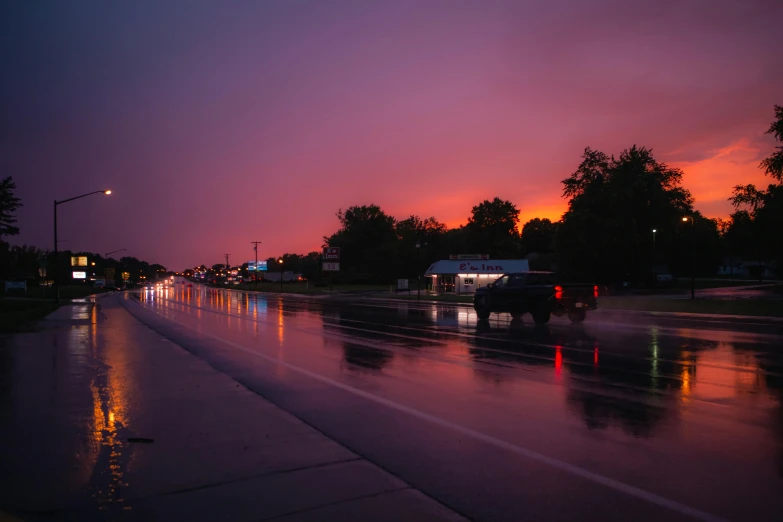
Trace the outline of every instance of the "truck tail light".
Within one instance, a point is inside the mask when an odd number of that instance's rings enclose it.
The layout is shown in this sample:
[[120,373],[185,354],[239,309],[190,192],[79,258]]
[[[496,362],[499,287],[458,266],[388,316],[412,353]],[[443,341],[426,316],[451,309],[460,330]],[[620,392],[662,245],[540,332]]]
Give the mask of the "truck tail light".
[[558,286],[560,285],[554,287],[555,293],[555,299],[559,300],[562,299],[563,295],[563,290],[562,286]]
[[599,294],[599,288],[596,284],[593,288],[593,292],[594,298],[598,298]]

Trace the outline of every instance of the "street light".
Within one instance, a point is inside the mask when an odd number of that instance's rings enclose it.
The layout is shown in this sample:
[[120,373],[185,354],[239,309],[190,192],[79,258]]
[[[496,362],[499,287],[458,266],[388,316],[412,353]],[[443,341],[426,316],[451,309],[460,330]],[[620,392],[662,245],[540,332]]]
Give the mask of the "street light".
[[58,205],[66,203],[92,195],[99,194],[110,195],[112,191],[110,190],[99,190],[62,200],[59,201],[55,200],[53,205],[54,211],[54,276],[55,298],[56,302],[59,303],[59,296],[58,257],[58,240],[57,236],[58,232],[57,225],[57,209]]
[[686,216],[682,218],[683,223],[690,221],[691,225],[690,258],[691,285],[691,299],[694,300],[695,298],[695,285],[694,262],[694,220],[692,216]]
[[652,229],[653,249],[653,262],[655,265],[656,261],[656,237],[657,229]]
[[279,260],[278,258],[278,263],[280,266],[280,292],[282,295],[283,291],[283,260],[281,257]]
[[421,244],[417,241],[415,245],[416,249],[416,265],[417,287],[417,300],[420,300],[420,286],[419,263],[419,253]]
[[110,254],[116,253],[122,251],[126,251],[125,247],[121,249],[115,250],[104,254],[104,258],[107,259]]

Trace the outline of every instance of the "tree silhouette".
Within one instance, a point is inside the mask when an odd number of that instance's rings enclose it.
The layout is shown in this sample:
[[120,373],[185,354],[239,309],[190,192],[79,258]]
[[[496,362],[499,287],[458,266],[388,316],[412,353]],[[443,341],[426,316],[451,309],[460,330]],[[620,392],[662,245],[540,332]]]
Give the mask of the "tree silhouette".
[[548,219],[533,218],[522,226],[521,238],[522,246],[526,253],[530,253],[534,252],[541,253],[548,253],[553,252],[555,236],[558,228],[558,223],[554,223]]
[[[761,162],[760,167],[764,169],[765,173],[779,182],[783,182],[783,145],[778,145],[772,154]],[[772,122],[766,133],[773,135],[778,143],[783,143],[783,106],[774,106],[776,120]]]
[[22,206],[21,200],[15,196],[16,185],[13,181],[12,177],[9,176],[0,181],[0,239],[4,236],[19,235],[19,228],[13,225],[17,221],[15,215],[16,211]]
[[495,197],[492,201],[486,200],[473,207],[466,228],[468,246],[476,253],[485,253],[497,258],[510,258],[519,257],[521,252],[518,228],[520,210],[512,202]]
[[682,216],[692,214],[692,198],[689,192],[681,186],[683,172],[655,160],[650,149],[634,146],[623,151],[618,158],[586,147],[577,171],[562,182],[564,186],[563,196],[569,199],[569,207],[559,228],[556,244],[560,269],[572,277],[585,280],[597,278],[602,281],[644,281],[653,264],[652,228],[658,231],[657,252],[671,258],[681,254],[675,248],[674,239],[683,232],[680,225]]

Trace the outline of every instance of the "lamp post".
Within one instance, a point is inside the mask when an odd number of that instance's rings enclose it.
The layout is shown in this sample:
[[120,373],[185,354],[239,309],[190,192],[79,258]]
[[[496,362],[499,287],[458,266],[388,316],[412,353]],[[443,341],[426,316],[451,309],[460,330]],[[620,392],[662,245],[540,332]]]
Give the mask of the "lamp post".
[[56,303],[59,303],[59,291],[58,248],[58,240],[57,236],[58,232],[57,221],[57,207],[62,204],[96,194],[101,194],[110,195],[112,190],[100,190],[84,194],[74,197],[58,201],[54,200],[53,208],[54,212],[54,275],[55,297]]
[[108,259],[108,256],[111,254],[116,253],[121,251],[125,251],[128,249],[123,248],[122,249],[118,249],[104,254],[104,259]]
[[653,260],[655,263],[656,251],[656,237],[657,229],[652,229],[653,249]]
[[694,262],[694,220],[692,216],[688,216],[681,218],[684,223],[690,221],[691,225],[690,258],[691,287],[691,299],[694,300],[695,298],[695,285]]
[[416,265],[417,287],[417,300],[420,300],[420,283],[419,264],[419,260],[420,242],[417,241],[415,245],[416,251]]
[[280,292],[282,295],[283,291],[283,259],[281,258],[277,260],[280,267]]

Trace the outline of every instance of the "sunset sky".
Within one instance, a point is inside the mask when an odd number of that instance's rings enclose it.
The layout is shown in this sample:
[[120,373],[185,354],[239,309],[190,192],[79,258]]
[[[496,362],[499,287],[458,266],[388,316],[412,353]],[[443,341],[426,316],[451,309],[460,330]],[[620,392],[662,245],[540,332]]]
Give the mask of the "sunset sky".
[[735,183],[767,183],[757,163],[773,149],[773,138],[763,135],[773,118],[773,104],[783,104],[783,2],[775,0],[644,1],[526,1],[458,0],[201,2],[168,0],[124,2],[4,2],[0,8],[0,176],[13,176],[24,204],[18,218],[22,233],[12,241],[52,248],[52,201],[103,188],[114,190],[112,197],[95,196],[59,207],[61,248],[104,252],[126,247],[128,254],[177,269],[220,262],[226,252],[236,264],[253,258],[252,240],[262,240],[261,256],[320,249],[321,237],[338,229],[335,212],[350,205],[375,203],[396,217],[433,216],[453,227],[465,222],[473,205],[496,195],[519,206],[523,222],[532,217],[559,218],[565,208],[560,181],[574,171],[585,146],[616,154],[634,144],[652,147],[657,159],[682,168],[699,210],[709,217],[725,217],[731,210],[726,200]]

